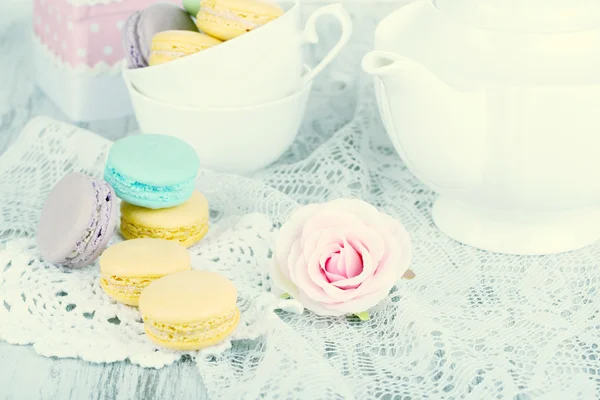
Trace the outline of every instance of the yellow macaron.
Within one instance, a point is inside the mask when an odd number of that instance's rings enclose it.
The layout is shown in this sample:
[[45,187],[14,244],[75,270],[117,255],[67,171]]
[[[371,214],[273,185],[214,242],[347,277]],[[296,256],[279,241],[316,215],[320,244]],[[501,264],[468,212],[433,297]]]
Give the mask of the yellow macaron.
[[226,41],[253,30],[283,15],[284,11],[278,4],[263,1],[249,0],[201,0],[200,5],[200,10],[196,17],[196,25],[202,31],[216,38]]
[[177,350],[197,350],[218,344],[233,333],[240,321],[240,312],[237,306],[237,290],[231,281],[216,273],[206,271],[192,270],[177,273],[167,276],[152,283],[142,294],[140,298],[140,311],[144,320],[146,333],[152,342],[162,347]]
[[141,293],[154,281],[167,275],[191,269],[191,259],[188,251],[176,243],[158,239],[138,239],[117,243],[104,251],[99,260],[101,277],[100,282],[101,286],[108,295],[117,301],[128,305],[137,306]]
[[222,43],[222,41],[208,35],[191,31],[180,31],[173,30],[156,33],[152,40],[151,51],[149,59],[149,65],[151,66],[169,62],[199,52],[216,45]]
[[185,247],[189,247],[201,240],[209,230],[209,210],[207,198],[198,191],[194,191],[189,200],[179,206],[162,209],[150,209],[136,206],[126,202],[121,202],[121,216],[120,229],[124,239],[147,238],[158,238],[178,243]]

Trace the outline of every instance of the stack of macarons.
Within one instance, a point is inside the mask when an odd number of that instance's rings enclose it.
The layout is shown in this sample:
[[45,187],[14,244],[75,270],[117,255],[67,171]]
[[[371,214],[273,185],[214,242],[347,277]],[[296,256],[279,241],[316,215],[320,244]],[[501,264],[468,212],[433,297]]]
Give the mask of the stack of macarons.
[[199,160],[196,152],[190,145],[180,139],[171,136],[143,134],[126,137],[114,143],[109,152],[103,177],[113,188],[117,197],[121,198],[121,220],[120,229],[124,239],[147,238],[157,238],[175,242],[183,246],[188,247],[200,241],[208,232],[209,224],[209,209],[207,199],[194,188],[199,165]]
[[127,20],[124,27],[123,40],[130,68],[139,68],[161,64],[202,51],[253,30],[283,15],[283,9],[273,1],[265,0],[183,0],[184,10],[171,3],[157,3],[134,13]]
[[[68,174],[55,185],[45,201],[38,227],[37,238],[40,254],[45,261],[70,267],[81,267],[92,264],[100,257],[100,285],[109,296],[118,302],[140,308],[147,335],[154,343],[167,348],[179,350],[197,350],[219,343],[234,332],[239,322],[240,313],[237,307],[237,290],[227,278],[214,273],[192,269],[190,255],[187,248],[201,240],[208,231],[208,204],[206,198],[194,188],[199,165],[197,154],[187,143],[171,136],[155,135],[133,135],[115,142],[110,150],[104,173],[104,180],[77,173]],[[117,217],[117,197],[121,199],[121,231],[125,240],[106,249],[114,233]]]

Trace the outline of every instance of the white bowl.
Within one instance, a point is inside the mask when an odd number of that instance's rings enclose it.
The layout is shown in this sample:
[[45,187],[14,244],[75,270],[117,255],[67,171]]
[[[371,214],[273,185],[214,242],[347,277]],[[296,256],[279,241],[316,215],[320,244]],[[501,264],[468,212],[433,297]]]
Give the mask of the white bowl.
[[[122,74],[144,95],[171,104],[195,107],[243,107],[278,100],[301,89],[331,62],[348,42],[352,31],[351,19],[341,4],[334,4],[319,8],[310,15],[303,32],[300,26],[300,9],[297,3],[283,15],[259,28],[201,52],[166,63],[144,68],[124,69]],[[324,15],[331,15],[338,19],[342,27],[342,36],[326,57],[307,75],[303,76],[303,56],[302,45],[306,43],[317,43],[319,39],[316,30],[317,20]]]
[[277,160],[289,147],[295,139],[302,121],[313,82],[306,83],[299,91],[279,100],[249,107],[211,108],[202,108],[173,105],[153,99],[140,93],[125,76],[125,82],[129,91],[137,120],[142,133],[168,135],[180,138],[194,147],[197,152],[203,167],[226,173],[247,174],[267,166]]

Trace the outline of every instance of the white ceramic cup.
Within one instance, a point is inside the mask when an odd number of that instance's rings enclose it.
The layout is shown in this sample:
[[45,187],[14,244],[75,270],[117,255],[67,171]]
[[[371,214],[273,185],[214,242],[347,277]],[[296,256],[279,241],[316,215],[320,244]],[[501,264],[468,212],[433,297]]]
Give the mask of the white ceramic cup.
[[[305,82],[301,88],[290,95],[275,101],[247,107],[212,108],[201,108],[185,106],[178,106],[158,101],[139,93],[125,75],[125,82],[130,94],[136,117],[142,133],[168,135],[180,138],[190,144],[197,151],[202,167],[228,173],[245,174],[258,170],[277,160],[290,146],[298,133],[304,114],[312,85],[311,81]],[[312,71],[308,70],[305,76],[310,76]]]
[[[297,3],[280,17],[248,33],[198,53],[163,64],[144,68],[124,69],[124,77],[143,95],[168,104],[195,107],[238,107],[255,105],[284,98],[302,88],[326,67],[339,53],[348,42],[352,32],[352,23],[350,17],[341,4],[334,4],[322,7],[314,11],[308,19],[304,31],[300,27],[300,8]],[[320,40],[316,32],[317,19],[325,15],[331,15],[337,18],[341,24],[342,34],[338,42],[317,66],[307,75],[303,75],[303,45],[307,43],[315,44]]]

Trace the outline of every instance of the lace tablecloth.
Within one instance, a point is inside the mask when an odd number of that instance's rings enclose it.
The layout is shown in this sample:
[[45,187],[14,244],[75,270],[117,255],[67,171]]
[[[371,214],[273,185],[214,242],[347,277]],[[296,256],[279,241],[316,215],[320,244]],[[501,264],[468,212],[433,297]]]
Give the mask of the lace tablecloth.
[[[370,79],[359,73],[359,60],[369,48],[375,23],[398,4],[348,3],[356,24],[355,41],[316,84],[301,135],[287,154],[274,165],[248,178],[202,172],[197,184],[210,200],[213,228],[208,237],[192,250],[195,267],[219,271],[233,279],[240,290],[240,305],[244,313],[243,323],[231,342],[205,352],[191,354],[211,398],[346,399],[510,399],[514,398],[589,399],[600,395],[599,245],[574,253],[545,257],[521,257],[490,254],[456,243],[439,232],[431,221],[431,204],[436,196],[407,170],[384,133],[374,103]],[[85,131],[40,118],[29,125],[0,159],[0,233],[4,241],[0,253],[0,339],[15,344],[31,344],[42,356],[75,357],[94,362],[111,362],[127,359],[142,366],[158,368],[179,361],[181,354],[156,349],[145,339],[136,310],[110,302],[98,287],[98,266],[69,271],[42,262],[32,238],[45,194],[64,173],[78,169],[99,176],[110,141]],[[366,323],[353,318],[323,318],[310,313],[296,314],[295,303],[282,303],[269,293],[268,263],[278,226],[299,205],[344,197],[363,198],[404,223],[414,242],[414,281],[399,283]],[[11,85],[22,85],[22,96],[9,98],[0,90],[0,116],[7,121],[27,120],[22,113],[33,89],[26,63],[23,70],[0,70],[3,76],[16,76]],[[26,47],[0,43],[4,55],[27,61]],[[10,123],[10,129],[22,129],[22,124]],[[317,59],[327,43],[312,54]],[[284,311],[273,311],[278,305],[290,308]]]

